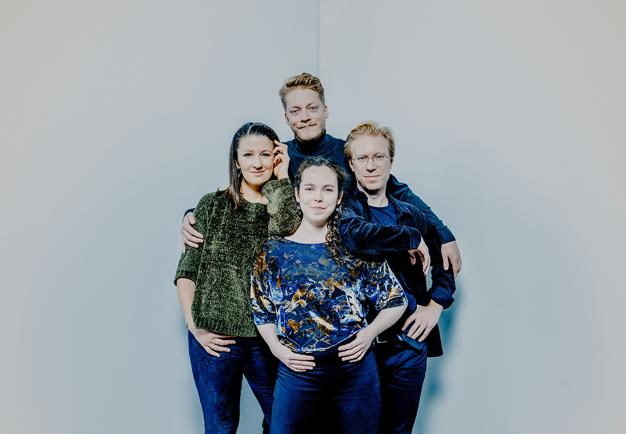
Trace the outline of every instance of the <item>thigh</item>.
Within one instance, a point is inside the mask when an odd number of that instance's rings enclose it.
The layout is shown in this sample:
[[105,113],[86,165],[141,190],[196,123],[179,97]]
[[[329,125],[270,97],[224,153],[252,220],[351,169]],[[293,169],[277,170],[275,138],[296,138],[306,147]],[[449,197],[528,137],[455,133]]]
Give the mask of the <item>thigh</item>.
[[311,371],[303,373],[294,372],[280,362],[278,370],[278,375],[276,383],[272,413],[271,434],[303,434],[308,433],[313,434],[317,432],[314,428],[316,421],[324,416],[319,411],[323,398],[324,370],[317,367]]
[[189,353],[194,379],[203,410],[206,433],[235,433],[239,422],[239,411],[242,377],[243,379],[243,353],[237,344],[230,346],[231,351],[227,353],[221,353],[220,357],[209,355],[191,333],[189,333]]
[[378,430],[381,403],[377,368],[375,358],[371,351],[360,362],[343,364],[336,372],[332,385],[332,401],[334,409],[334,418],[336,425],[336,431],[345,434],[376,434]]
[[271,416],[278,366],[278,360],[273,356],[265,343],[259,338],[250,339],[246,353],[244,363],[244,374],[264,414],[266,424],[271,424]]
[[400,347],[390,351],[381,351],[377,355],[381,386],[382,411],[381,420],[381,434],[390,434],[411,433],[417,415],[422,387],[425,376],[427,361],[426,350],[419,353],[411,349]]

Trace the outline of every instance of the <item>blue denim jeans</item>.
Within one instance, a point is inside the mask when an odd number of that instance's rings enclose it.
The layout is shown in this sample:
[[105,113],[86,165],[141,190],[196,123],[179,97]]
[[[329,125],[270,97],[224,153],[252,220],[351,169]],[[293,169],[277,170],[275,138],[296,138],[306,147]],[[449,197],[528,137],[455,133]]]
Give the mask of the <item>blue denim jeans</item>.
[[376,345],[375,352],[379,373],[382,405],[381,426],[380,434],[411,434],[418,410],[421,392],[427,365],[427,351],[425,346],[420,352],[403,342],[391,340],[388,342]]
[[222,353],[219,358],[209,354],[189,331],[188,336],[191,367],[203,410],[205,429],[205,434],[235,434],[239,423],[241,386],[244,374],[264,413],[263,432],[268,433],[271,417],[273,397],[277,368],[277,361],[271,353],[261,338],[249,338],[235,337],[236,344],[228,346],[231,351]]
[[279,365],[271,427],[271,434],[305,434],[338,432],[344,434],[377,434],[380,413],[380,394],[376,363],[372,351],[368,352],[361,361],[353,363],[343,362],[338,358],[335,350],[331,357],[320,358],[316,356],[316,366],[313,370],[302,373],[292,371],[281,363]]

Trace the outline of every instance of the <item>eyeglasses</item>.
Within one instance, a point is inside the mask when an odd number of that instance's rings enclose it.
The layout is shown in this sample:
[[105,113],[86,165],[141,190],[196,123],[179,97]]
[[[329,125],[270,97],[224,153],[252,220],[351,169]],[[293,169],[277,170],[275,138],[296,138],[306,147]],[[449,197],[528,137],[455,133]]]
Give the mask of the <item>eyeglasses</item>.
[[371,159],[375,164],[377,166],[383,166],[389,157],[389,156],[385,154],[376,154],[371,157],[364,155],[359,155],[352,159],[357,165],[361,166],[365,166]]

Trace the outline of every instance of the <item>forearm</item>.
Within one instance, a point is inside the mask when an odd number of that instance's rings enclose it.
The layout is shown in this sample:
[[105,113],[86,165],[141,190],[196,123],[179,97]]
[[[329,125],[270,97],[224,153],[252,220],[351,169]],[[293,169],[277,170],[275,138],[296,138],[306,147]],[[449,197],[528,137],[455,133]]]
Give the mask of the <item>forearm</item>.
[[406,303],[405,305],[387,308],[383,309],[378,313],[376,317],[366,328],[373,338],[394,324],[399,320],[406,309]]
[[270,349],[274,353],[277,345],[282,345],[279,340],[276,331],[276,325],[272,323],[265,323],[267,324],[257,325],[259,333]]
[[191,309],[195,292],[196,287],[195,283],[191,280],[184,278],[178,278],[176,284],[178,291],[179,302],[180,302],[183,312],[185,320],[185,323],[190,330],[195,328],[195,324],[193,320]]

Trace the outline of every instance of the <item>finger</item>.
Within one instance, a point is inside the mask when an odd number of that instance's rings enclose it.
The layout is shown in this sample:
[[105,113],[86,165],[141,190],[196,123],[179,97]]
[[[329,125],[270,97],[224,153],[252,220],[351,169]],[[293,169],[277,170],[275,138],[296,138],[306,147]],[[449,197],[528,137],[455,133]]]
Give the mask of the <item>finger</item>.
[[406,319],[405,323],[403,324],[402,328],[403,332],[409,325],[415,321],[415,318],[411,316],[410,317]]
[[338,347],[339,352],[346,350],[349,350],[353,348],[358,345],[359,345],[360,342],[357,340],[355,340],[351,342],[342,346]]
[[273,140],[274,144],[278,147],[286,147],[284,148],[288,147],[283,143],[282,143],[277,140]]
[[214,338],[212,343],[219,345],[225,346],[234,344],[237,342],[234,340],[229,340],[217,338]]
[[230,348],[212,343],[211,346],[212,349],[217,352],[229,352],[231,351]]
[[416,339],[421,336],[426,328],[426,324],[422,323],[419,326],[412,337],[414,339]]
[[417,260],[414,252],[410,251],[407,253],[409,253],[410,261],[411,265],[415,265]]
[[202,237],[198,237],[187,231],[183,230],[182,234],[185,241],[187,241],[197,243],[202,243],[203,241]]
[[444,270],[447,271],[449,267],[449,260],[447,255],[445,254],[442,255]]
[[203,347],[206,351],[209,354],[215,357],[220,357],[220,354],[214,351],[208,346],[203,345]]
[[314,361],[314,356],[302,354],[294,353],[289,357],[289,360],[308,361]]
[[293,361],[289,362],[290,365],[298,368],[299,369],[305,369],[309,370],[314,368],[315,367],[315,363],[311,362],[304,362]]
[[352,362],[356,361],[361,357],[364,352],[364,349],[361,349],[360,351],[352,355],[348,356],[342,358],[343,361],[348,361],[348,362],[352,361]]
[[363,350],[364,346],[365,345],[361,344],[360,345],[352,349],[344,351],[338,353],[338,356],[343,359],[351,357],[355,354],[359,354],[358,353]]
[[427,326],[424,331],[420,336],[418,340],[419,342],[423,342],[428,336],[434,327],[435,326]]
[[193,242],[189,241],[186,238],[184,241],[184,245],[185,244],[188,246],[196,248],[200,246],[199,245]]
[[411,327],[407,333],[407,334],[410,338],[415,339],[417,335],[417,331],[420,327],[420,323],[416,320]]

